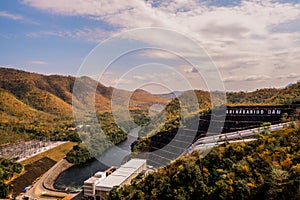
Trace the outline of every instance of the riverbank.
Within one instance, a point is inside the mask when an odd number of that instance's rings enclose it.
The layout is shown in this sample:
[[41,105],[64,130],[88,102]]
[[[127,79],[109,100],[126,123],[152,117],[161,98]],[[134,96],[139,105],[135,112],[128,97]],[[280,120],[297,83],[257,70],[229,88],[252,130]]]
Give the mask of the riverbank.
[[124,160],[127,160],[131,152],[131,145],[136,139],[138,136],[139,127],[134,129],[128,134],[127,140],[106,150],[101,156],[94,160],[90,162],[83,164],[74,166],[63,172],[57,179],[55,184],[55,188],[63,190],[67,187],[70,188],[81,188],[85,180],[89,178],[99,171],[104,171],[112,166],[120,166]]
[[[32,199],[53,199],[53,197],[58,198],[63,198],[67,196],[72,197],[77,195],[79,193],[69,194],[68,192],[56,190],[53,186],[57,178],[61,173],[69,168],[74,165],[63,159],[62,159],[53,166],[35,183],[30,190],[26,192],[24,196],[30,197]],[[23,198],[20,195],[19,199]]]
[[62,159],[53,166],[49,171],[50,171],[45,178],[44,182],[42,183],[45,189],[52,191],[60,191],[54,188],[54,184],[56,180],[59,176],[60,174],[74,165],[75,164],[69,163],[66,159]]
[[[13,198],[14,197],[18,196],[22,191],[25,187],[30,186],[36,182],[41,177],[52,167],[56,165],[59,161],[63,159],[68,151],[74,147],[75,143],[71,142],[65,142],[65,143],[33,156],[27,159],[20,162],[24,167],[23,171],[20,175],[16,176],[9,182],[8,181],[10,192]],[[67,168],[63,168],[59,173],[60,173]],[[57,174],[56,178],[60,175],[58,174]]]

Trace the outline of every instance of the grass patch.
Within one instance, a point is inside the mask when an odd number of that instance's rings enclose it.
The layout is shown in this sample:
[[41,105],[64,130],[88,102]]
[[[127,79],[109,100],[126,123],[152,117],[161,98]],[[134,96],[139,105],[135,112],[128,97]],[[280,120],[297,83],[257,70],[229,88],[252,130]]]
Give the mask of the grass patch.
[[41,159],[42,158],[47,157],[57,162],[63,158],[64,158],[67,153],[71,150],[76,143],[74,142],[68,142],[63,144],[62,144],[56,147],[41,153],[36,155],[21,162],[21,164],[26,165],[34,162]]

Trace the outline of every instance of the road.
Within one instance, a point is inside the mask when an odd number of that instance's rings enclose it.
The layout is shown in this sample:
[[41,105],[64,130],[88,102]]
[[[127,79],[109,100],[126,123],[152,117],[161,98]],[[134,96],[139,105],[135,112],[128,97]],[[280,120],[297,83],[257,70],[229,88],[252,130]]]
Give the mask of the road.
[[[228,133],[210,136],[207,136],[199,139],[188,148],[187,152],[190,153],[196,150],[204,149],[213,147],[213,146],[221,144],[225,142],[226,141],[230,143],[243,142],[247,142],[255,140],[256,139],[252,137],[256,134],[261,130],[261,127],[258,128],[248,129],[247,130],[239,131]],[[297,123],[297,121],[293,122],[289,122],[272,125],[269,128],[271,132],[282,129],[283,127],[287,126],[291,123]]]
[[[53,200],[53,197],[62,198],[66,196],[70,196],[74,197],[79,193],[71,194],[67,194],[66,192],[62,192],[56,191],[52,189],[48,189],[45,187],[46,183],[50,177],[54,180],[56,179],[59,174],[58,172],[61,172],[67,168],[72,165],[66,165],[67,160],[62,159],[57,163],[49,170],[32,186],[30,190],[29,190],[25,193],[25,196],[29,197],[30,200],[38,200],[43,199],[48,200]],[[24,195],[23,193],[23,195],[18,197],[17,199],[21,199]]]

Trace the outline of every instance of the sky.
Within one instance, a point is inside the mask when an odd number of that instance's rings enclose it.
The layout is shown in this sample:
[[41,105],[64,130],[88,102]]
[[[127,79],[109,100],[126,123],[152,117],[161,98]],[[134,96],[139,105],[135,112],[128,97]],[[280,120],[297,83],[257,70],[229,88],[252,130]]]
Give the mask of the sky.
[[[228,91],[250,91],[266,87],[282,87],[300,80],[300,0],[203,0],[132,0],[128,1],[112,0],[1,0],[0,9],[0,66],[45,74],[57,74],[78,76],[84,74],[89,64],[98,66],[86,74],[107,85],[128,89],[143,87],[155,93],[166,92],[174,90],[199,89],[209,89],[213,90],[221,88],[220,83]],[[218,86],[212,85],[218,81]],[[127,53],[123,54],[126,49]]]

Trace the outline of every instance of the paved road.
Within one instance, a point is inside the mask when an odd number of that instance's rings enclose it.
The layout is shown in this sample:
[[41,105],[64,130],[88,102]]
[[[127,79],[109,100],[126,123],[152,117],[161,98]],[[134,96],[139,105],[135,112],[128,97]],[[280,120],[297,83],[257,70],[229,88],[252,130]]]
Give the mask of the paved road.
[[[255,135],[261,130],[261,127],[257,128],[249,129],[246,130],[233,132],[222,134],[204,137],[199,139],[193,144],[191,145],[187,151],[189,153],[193,152],[193,151],[201,149],[210,148],[216,145],[224,143],[226,141],[230,143],[239,142],[247,142],[255,140],[253,137]],[[283,127],[287,126],[291,123],[297,123],[297,121],[293,122],[282,123],[273,125],[270,126],[270,130],[271,132],[282,129]],[[245,138],[251,138],[249,139],[243,139]]]
[[[46,197],[49,196],[53,196],[60,197],[71,196],[73,197],[77,195],[79,193],[73,194],[68,194],[64,192],[53,191],[48,189],[44,187],[44,182],[50,177],[57,176],[57,170],[62,170],[61,167],[66,167],[64,158],[57,163],[40,178],[40,180],[35,183],[30,190],[27,191],[25,195],[26,196],[30,198],[30,200],[38,200],[43,199],[48,200],[46,199],[53,200],[53,197]],[[16,199],[22,199],[23,194],[22,196],[20,196]]]

